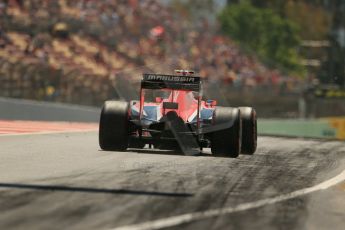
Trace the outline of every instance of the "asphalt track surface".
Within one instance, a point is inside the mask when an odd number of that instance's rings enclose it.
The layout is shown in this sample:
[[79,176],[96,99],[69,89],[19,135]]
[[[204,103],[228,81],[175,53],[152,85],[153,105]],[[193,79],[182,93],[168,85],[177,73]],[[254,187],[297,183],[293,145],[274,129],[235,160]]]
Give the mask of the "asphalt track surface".
[[108,152],[99,150],[96,132],[81,132],[79,133],[68,133],[4,136],[0,136],[0,229],[115,229],[119,227],[126,229],[151,229],[155,228],[176,229],[339,229],[345,229],[345,184],[344,180],[345,158],[345,142],[268,137],[259,137],[259,146],[256,154],[252,156],[241,155],[238,159],[211,157],[208,149],[202,156],[185,156],[175,152],[151,150],[130,150],[126,152]]

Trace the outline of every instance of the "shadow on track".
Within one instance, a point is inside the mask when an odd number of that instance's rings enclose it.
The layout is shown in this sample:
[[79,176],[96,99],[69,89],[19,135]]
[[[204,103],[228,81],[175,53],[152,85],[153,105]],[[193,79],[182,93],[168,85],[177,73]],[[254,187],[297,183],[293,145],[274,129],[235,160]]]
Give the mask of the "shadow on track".
[[122,189],[106,189],[98,188],[76,187],[67,186],[53,185],[40,185],[28,184],[6,183],[0,183],[0,188],[24,189],[38,190],[54,192],[70,192],[93,193],[110,194],[114,195],[118,194],[125,195],[139,195],[154,196],[177,197],[190,197],[194,195],[190,193],[174,193],[164,192],[146,191]]
[[[183,150],[173,150],[155,149],[139,149],[131,148],[127,150],[130,152],[142,154],[148,154],[165,155],[170,155],[183,156],[187,156],[181,151]],[[199,153],[191,156],[200,157],[215,157],[211,155],[201,152]]]
[[151,154],[168,155],[177,155],[184,156],[183,152],[182,151],[174,150],[169,150],[153,149],[143,149],[129,148],[128,151],[141,154]]

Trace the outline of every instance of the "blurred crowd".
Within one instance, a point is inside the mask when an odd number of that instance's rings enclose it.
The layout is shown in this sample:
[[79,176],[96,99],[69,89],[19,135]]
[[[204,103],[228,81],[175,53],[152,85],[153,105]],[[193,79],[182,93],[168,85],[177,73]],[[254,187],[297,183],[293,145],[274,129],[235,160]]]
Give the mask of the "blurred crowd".
[[268,68],[257,60],[255,56],[246,54],[230,39],[219,34],[215,25],[210,25],[206,18],[193,23],[186,15],[181,14],[156,0],[76,0],[72,1],[64,0],[5,0],[0,3],[0,95],[7,96],[59,101],[87,104],[97,104],[110,97],[119,96],[117,91],[120,79],[132,82],[138,82],[143,72],[172,73],[174,69],[192,69],[197,71],[199,75],[209,82],[223,85],[240,90],[250,89],[269,90],[273,92],[293,92],[299,85],[298,78],[283,75],[280,71]]

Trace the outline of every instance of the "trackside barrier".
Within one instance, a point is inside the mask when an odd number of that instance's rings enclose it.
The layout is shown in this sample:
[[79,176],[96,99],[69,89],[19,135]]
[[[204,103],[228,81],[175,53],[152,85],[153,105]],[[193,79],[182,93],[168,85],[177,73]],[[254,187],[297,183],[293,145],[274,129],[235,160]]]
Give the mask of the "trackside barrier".
[[345,118],[323,118],[321,119],[302,120],[296,119],[297,120],[275,119],[260,119],[258,122],[258,134],[267,135],[300,137],[319,138],[336,139],[341,140],[345,140]]
[[337,130],[337,133],[336,138],[338,139],[345,140],[345,117],[334,117],[332,118],[327,118],[331,126]]
[[0,120],[27,120],[50,121],[59,121],[82,122],[98,122],[99,118],[100,110],[99,108],[84,106],[56,103],[35,101],[18,99],[0,97]]

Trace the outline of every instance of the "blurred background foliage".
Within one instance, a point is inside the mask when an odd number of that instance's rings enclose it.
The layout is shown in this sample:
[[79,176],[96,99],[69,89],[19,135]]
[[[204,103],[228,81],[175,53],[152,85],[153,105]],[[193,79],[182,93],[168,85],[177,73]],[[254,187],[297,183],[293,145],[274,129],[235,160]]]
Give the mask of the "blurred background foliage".
[[219,13],[219,19],[221,26],[223,32],[242,44],[246,47],[254,50],[260,58],[272,60],[279,66],[289,70],[291,72],[297,72],[301,73],[304,70],[300,64],[300,58],[297,52],[301,41],[299,33],[299,27],[294,21],[287,18],[282,17],[272,9],[268,8],[259,8],[247,1],[236,4],[230,5]]
[[331,24],[331,13],[325,9],[320,6],[301,1],[286,1],[284,8],[284,10],[281,15],[287,18],[292,21],[300,27],[299,34],[300,37],[305,40],[309,40],[326,39],[328,35]]
[[[311,74],[315,75],[320,83],[325,84],[333,84],[341,87],[345,87],[345,1],[341,0],[227,0],[227,6],[220,14],[220,19],[223,31],[236,39],[245,46],[251,47],[265,58],[272,59],[274,64],[285,66],[290,70],[300,70],[303,65],[307,71],[307,77]],[[255,44],[256,36],[252,36],[252,41],[237,39],[236,30],[229,30],[229,22],[236,20],[250,20],[243,16],[236,18],[235,8],[241,9],[245,13],[256,12],[255,16],[262,15],[267,15],[266,11],[272,11],[270,20],[288,25],[289,34],[282,32],[278,35],[282,41],[289,41],[285,44],[279,43],[280,45],[276,51],[276,55],[272,55],[272,50],[277,49],[276,42],[266,43],[264,46],[260,40],[259,44]],[[265,38],[272,38],[272,30],[261,30],[259,36]],[[252,34],[258,33],[256,26],[250,26],[247,30],[243,30],[244,33]],[[284,58],[281,57],[279,49],[287,51]],[[253,24],[257,25],[257,19],[253,19]],[[246,12],[243,8],[248,8]],[[254,15],[248,15],[249,18]],[[299,61],[304,58],[304,61]]]

